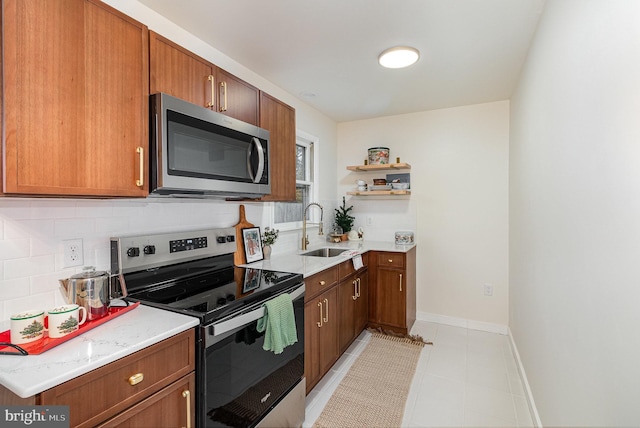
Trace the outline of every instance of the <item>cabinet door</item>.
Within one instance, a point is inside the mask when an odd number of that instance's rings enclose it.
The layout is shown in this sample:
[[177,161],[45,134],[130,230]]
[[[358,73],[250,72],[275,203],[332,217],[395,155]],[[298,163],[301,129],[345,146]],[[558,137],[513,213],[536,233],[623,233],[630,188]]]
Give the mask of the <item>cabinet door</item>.
[[166,428],[190,426],[195,428],[195,376],[193,372],[183,378],[111,419],[98,427],[110,427],[133,428],[143,427],[156,428]]
[[376,297],[376,322],[400,328],[406,328],[406,315],[405,308],[406,302],[406,288],[404,270],[384,267],[378,267],[377,272]]
[[216,96],[215,67],[207,61],[154,32],[150,31],[150,94],[162,92],[200,106],[217,108]]
[[305,375],[307,379],[307,394],[331,367],[338,358],[338,307],[337,288],[334,287],[305,304]]
[[366,271],[357,276],[357,280],[359,280],[358,289],[359,294],[356,302],[354,321],[354,338],[358,336],[366,326],[368,319],[368,294],[369,296],[368,272]]
[[258,126],[259,122],[259,93],[258,89],[222,69],[218,69],[216,82],[218,97],[217,111],[221,113],[248,123]]
[[338,287],[339,310],[338,331],[340,352],[344,352],[350,344],[354,338],[355,334],[356,313],[357,309],[357,279],[355,276],[341,282]]
[[112,196],[146,196],[148,189],[146,178],[147,164],[145,155],[148,145],[148,32],[146,27],[97,0],[48,1],[44,0],[8,0],[3,2],[2,25],[3,29],[4,127],[4,192],[18,194]]
[[338,330],[340,352],[343,353],[353,341],[362,331],[366,326],[368,319],[368,273],[366,270],[343,281],[339,285],[338,293],[339,305],[339,332]]
[[260,96],[260,127],[270,131],[270,152],[271,194],[262,198],[263,201],[296,201],[296,195],[296,147],[295,110],[291,107],[261,91]]

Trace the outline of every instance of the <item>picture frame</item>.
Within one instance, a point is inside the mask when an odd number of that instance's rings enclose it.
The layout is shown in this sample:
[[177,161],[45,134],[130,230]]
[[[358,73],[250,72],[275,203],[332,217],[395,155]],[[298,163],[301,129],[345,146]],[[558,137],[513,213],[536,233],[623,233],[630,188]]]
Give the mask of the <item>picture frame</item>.
[[264,259],[264,257],[262,246],[260,228],[258,227],[254,227],[250,228],[243,228],[242,233],[246,262],[249,263],[262,260]]
[[257,269],[245,268],[244,282],[242,292],[243,294],[258,288],[261,282],[261,270]]

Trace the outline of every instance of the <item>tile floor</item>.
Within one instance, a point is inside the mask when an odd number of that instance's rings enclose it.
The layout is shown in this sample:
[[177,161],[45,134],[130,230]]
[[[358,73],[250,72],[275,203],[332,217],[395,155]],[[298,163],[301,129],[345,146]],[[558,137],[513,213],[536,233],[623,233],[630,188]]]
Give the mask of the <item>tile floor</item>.
[[[510,348],[508,336],[446,325],[417,321],[411,332],[435,343],[424,347],[411,386],[405,409],[402,427],[534,427],[515,362]],[[368,343],[370,333],[364,331],[307,397],[305,427],[311,427],[353,362]]]

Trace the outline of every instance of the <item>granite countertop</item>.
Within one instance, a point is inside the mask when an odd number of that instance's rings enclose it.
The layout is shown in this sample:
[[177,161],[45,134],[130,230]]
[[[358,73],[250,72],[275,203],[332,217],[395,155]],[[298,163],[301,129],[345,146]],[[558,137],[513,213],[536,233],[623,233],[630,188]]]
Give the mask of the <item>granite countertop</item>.
[[[346,241],[338,243],[332,243],[328,242],[311,246],[307,250],[303,251],[299,250],[294,253],[286,253],[278,255],[273,255],[270,259],[243,265],[246,267],[285,272],[300,273],[307,277],[341,263],[341,262],[351,259],[354,255],[372,251],[400,252],[405,253],[415,247],[415,244],[409,245],[397,245],[393,242],[375,241],[364,241]],[[316,257],[302,256],[301,253],[314,250],[320,248],[333,248],[344,249],[346,253],[333,257]]]
[[[136,308],[82,334],[39,355],[22,356],[18,355],[0,355],[0,384],[23,398],[27,398],[131,354],[198,325],[199,321],[197,318],[141,305]],[[0,326],[5,330],[9,328],[8,321]]]

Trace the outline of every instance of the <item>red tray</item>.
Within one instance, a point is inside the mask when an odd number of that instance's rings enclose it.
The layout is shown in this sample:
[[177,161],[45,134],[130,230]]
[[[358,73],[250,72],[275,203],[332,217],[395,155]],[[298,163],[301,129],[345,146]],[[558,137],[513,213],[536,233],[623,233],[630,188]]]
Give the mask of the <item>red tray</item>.
[[18,345],[10,344],[10,330],[5,331],[0,333],[0,355],[35,355],[43,353],[52,348],[92,329],[139,306],[140,302],[136,302],[127,306],[119,307],[110,307],[107,315],[101,318],[85,322],[84,324],[80,325],[78,330],[60,338],[49,338],[48,333],[44,332],[44,339]]

